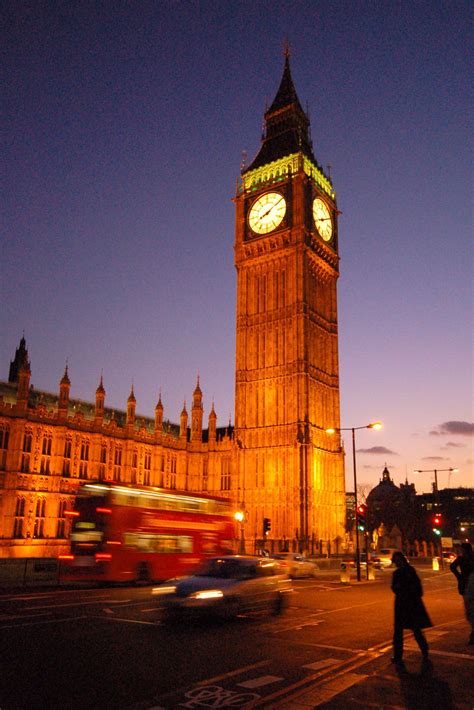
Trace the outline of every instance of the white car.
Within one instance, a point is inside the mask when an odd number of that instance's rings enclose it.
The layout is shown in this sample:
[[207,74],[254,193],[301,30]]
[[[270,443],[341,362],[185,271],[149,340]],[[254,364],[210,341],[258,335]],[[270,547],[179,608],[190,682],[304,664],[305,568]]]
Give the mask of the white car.
[[281,570],[287,574],[292,578],[305,577],[311,577],[316,576],[318,569],[318,565],[301,554],[289,552],[283,552],[272,555],[273,559],[277,560],[280,566]]
[[158,587],[153,588],[152,594],[159,597],[168,619],[174,619],[187,615],[197,616],[210,614],[227,619],[242,613],[258,611],[267,611],[277,615],[285,608],[289,594],[292,590],[288,576],[282,573],[278,564],[274,560],[260,557],[229,555],[208,559],[194,575],[169,581]]

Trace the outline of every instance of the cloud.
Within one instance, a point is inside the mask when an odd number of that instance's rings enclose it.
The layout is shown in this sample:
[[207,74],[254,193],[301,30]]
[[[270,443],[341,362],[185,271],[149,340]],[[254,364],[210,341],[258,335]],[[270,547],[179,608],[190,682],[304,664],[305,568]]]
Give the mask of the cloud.
[[381,446],[376,446],[366,449],[358,449],[357,451],[361,453],[370,454],[381,454],[398,455],[397,453],[385,447]]
[[430,435],[434,436],[447,435],[474,436],[474,423],[462,421],[447,421],[437,426],[436,430],[431,430]]
[[466,445],[464,443],[448,442],[447,442],[443,448],[442,446],[443,449],[450,448],[465,448]]
[[438,456],[430,456],[426,457],[423,457],[422,460],[425,461],[445,461],[449,460],[444,457]]

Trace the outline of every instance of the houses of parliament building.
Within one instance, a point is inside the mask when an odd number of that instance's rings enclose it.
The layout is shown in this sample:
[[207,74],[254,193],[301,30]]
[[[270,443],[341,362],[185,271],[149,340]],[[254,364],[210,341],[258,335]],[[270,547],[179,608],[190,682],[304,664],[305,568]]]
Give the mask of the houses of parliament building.
[[71,398],[71,383],[67,366],[54,394],[31,387],[32,366],[23,337],[10,365],[8,381],[0,382],[0,557],[54,557],[68,550],[68,518],[64,513],[73,506],[77,486],[89,481],[116,481],[122,484],[201,492],[228,498],[245,514],[241,532],[248,553],[262,542],[264,518],[270,525],[265,541],[266,548],[310,550],[316,544],[330,544],[344,537],[345,513],[344,457],[340,436],[325,432],[340,427],[337,302],[336,284],[339,272],[337,209],[334,187],[314,157],[309,120],[297,97],[287,55],[280,85],[272,103],[265,113],[265,126],[260,149],[250,165],[243,166],[234,200],[236,212],[234,253],[237,276],[235,413],[234,426],[218,427],[214,405],[205,417],[199,377],[192,398],[189,415],[184,405],[178,425],[164,418],[164,405],[159,397],[153,418],[137,417],[133,387],[123,412],[107,408],[105,386],[101,377],[92,402]]

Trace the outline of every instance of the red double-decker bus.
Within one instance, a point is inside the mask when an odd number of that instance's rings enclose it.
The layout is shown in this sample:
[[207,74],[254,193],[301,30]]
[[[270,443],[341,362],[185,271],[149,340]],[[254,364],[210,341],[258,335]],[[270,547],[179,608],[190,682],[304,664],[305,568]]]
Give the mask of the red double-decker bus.
[[115,484],[91,483],[79,487],[73,511],[65,511],[72,519],[70,554],[60,556],[62,581],[83,580],[105,582],[151,582],[191,573],[207,555],[232,554],[235,537],[235,522],[231,503],[227,499],[149,487],[138,488]]

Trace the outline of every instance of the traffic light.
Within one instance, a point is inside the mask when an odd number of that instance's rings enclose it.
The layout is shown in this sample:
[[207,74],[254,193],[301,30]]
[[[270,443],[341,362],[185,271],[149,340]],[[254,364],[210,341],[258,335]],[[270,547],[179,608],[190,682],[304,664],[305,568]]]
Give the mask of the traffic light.
[[366,532],[366,519],[367,505],[362,504],[357,507],[357,527],[358,531],[362,532]]
[[441,528],[442,522],[442,514],[440,513],[435,513],[432,518],[433,528],[433,533],[437,536],[441,536],[442,534]]
[[271,519],[265,517],[263,520],[263,534],[265,538],[269,533],[271,529]]

